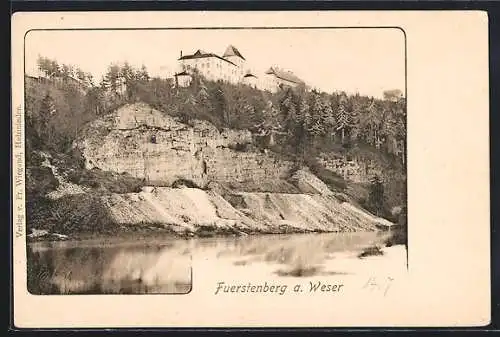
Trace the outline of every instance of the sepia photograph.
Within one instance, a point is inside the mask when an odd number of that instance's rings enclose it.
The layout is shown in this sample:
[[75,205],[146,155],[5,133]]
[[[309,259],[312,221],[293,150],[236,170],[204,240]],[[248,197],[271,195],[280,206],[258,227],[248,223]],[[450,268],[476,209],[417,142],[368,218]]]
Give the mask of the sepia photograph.
[[484,12],[409,11],[123,12],[20,12],[12,17],[12,277],[13,325],[17,328],[184,328],[321,327],[443,327],[486,326],[491,320],[490,259],[488,17]]
[[[192,256],[214,256],[209,267],[227,274],[257,275],[263,279],[309,279],[319,276],[393,275],[407,270],[406,77],[406,40],[401,28],[276,29],[32,30],[25,36],[25,105],[27,272],[28,292],[39,295],[73,294],[186,294],[204,278],[192,270]],[[235,288],[220,282],[215,294],[234,292]],[[240,286],[237,291],[263,291],[267,286]]]

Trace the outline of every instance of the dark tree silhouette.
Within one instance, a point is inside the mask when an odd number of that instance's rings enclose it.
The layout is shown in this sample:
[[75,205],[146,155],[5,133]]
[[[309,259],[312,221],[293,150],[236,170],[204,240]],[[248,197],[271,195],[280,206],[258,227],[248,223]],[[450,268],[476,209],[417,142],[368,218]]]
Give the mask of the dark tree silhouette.
[[384,186],[382,181],[380,177],[376,174],[371,180],[369,195],[367,203],[370,210],[374,212],[378,216],[382,216],[385,212],[385,203]]

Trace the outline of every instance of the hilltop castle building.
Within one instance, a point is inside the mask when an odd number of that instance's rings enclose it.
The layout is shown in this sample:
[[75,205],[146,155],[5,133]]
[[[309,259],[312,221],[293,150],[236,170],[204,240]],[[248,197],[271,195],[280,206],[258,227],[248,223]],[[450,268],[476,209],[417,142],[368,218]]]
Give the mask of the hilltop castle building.
[[216,81],[220,80],[234,84],[243,83],[262,90],[275,91],[281,86],[288,86],[293,87],[305,84],[302,80],[289,71],[282,70],[277,67],[272,67],[262,74],[257,74],[251,71],[247,65],[245,57],[239,51],[236,47],[229,45],[222,56],[209,52],[198,50],[194,53],[190,55],[183,55],[181,50],[180,58],[178,59],[181,70],[174,75],[177,85],[183,87],[188,86],[192,80],[192,73],[195,69],[208,80]]

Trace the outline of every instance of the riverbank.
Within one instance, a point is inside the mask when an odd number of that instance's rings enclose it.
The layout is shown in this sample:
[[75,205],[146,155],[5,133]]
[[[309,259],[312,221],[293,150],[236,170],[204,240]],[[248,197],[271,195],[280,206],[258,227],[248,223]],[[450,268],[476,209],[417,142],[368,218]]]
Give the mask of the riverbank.
[[215,238],[236,237],[267,235],[284,235],[295,234],[318,233],[339,233],[334,231],[307,230],[284,226],[269,227],[266,231],[257,229],[251,230],[247,228],[242,229],[230,228],[218,228],[203,226],[194,231],[187,230],[181,231],[176,231],[167,227],[150,226],[143,224],[135,224],[137,225],[122,226],[121,230],[113,232],[96,233],[90,232],[78,232],[70,234],[65,234],[53,233],[46,231],[36,231],[41,234],[31,236],[27,236],[27,243],[38,242],[75,241],[108,241],[112,242],[119,241],[124,241],[132,239],[136,240],[167,239]]
[[[155,229],[145,230],[144,227],[135,227],[143,230],[125,231],[117,233],[98,234],[94,233],[81,233],[65,236],[63,240],[60,235],[48,235],[32,238],[28,237],[27,243],[31,248],[40,247],[63,247],[67,248],[104,246],[115,247],[122,245],[132,245],[153,246],[161,243],[176,242],[186,242],[192,240],[213,240],[252,239],[263,240],[283,237],[308,235],[345,235],[350,233],[315,232],[293,231],[293,229],[287,232],[272,231],[234,232],[210,232],[206,233],[202,236],[196,233],[181,233],[175,232],[165,229]],[[376,235],[384,237],[377,245],[369,245],[360,254],[360,258],[379,255],[382,255],[385,248],[397,246],[405,248],[406,241],[402,240],[402,234],[398,231],[391,232],[385,231],[372,232]],[[355,232],[351,235],[357,235]]]

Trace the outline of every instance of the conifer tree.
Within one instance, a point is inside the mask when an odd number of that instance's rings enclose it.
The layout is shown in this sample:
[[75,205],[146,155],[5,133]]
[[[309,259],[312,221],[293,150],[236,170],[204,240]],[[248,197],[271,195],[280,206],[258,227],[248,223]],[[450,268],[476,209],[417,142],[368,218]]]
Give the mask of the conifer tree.
[[67,81],[68,79],[71,75],[71,70],[69,66],[65,64],[64,64],[60,66],[60,70],[62,77],[64,81]]
[[336,122],[333,109],[331,104],[329,100],[323,100],[322,105],[322,109],[323,113],[322,114],[322,122],[324,126],[325,134],[326,134],[330,137],[332,137],[336,124]]
[[81,69],[82,68],[77,67],[75,71],[76,73],[76,78],[82,82],[83,84],[87,79],[86,73]]
[[56,111],[55,104],[53,99],[50,95],[48,92],[42,101],[41,106],[41,115],[48,119],[49,118],[56,113]]
[[200,87],[197,96],[197,101],[204,105],[208,104],[209,99],[209,95],[208,90],[205,84],[201,82]]
[[318,92],[313,92],[312,95],[310,111],[310,117],[311,121],[310,122],[307,129],[308,133],[313,139],[321,136],[325,134],[324,124],[323,123],[324,114],[323,108],[324,108],[322,100]]
[[61,77],[62,75],[61,68],[56,60],[50,60],[50,67],[51,71],[50,74],[50,78],[54,78]]
[[360,112],[361,114],[360,99],[359,94],[355,95],[357,96],[352,97],[349,112],[348,119],[350,136],[352,140],[357,140],[360,125]]
[[301,110],[302,116],[302,129],[305,135],[308,135],[309,130],[312,126],[314,121],[312,115],[310,106],[306,100],[304,99],[302,102]]
[[108,68],[108,69],[103,79],[102,83],[103,87],[110,91],[112,95],[118,95],[122,77],[122,72],[119,66],[115,64],[111,64]]
[[298,113],[295,122],[297,126],[307,126],[310,122],[310,114],[309,109],[310,109],[308,101],[306,96],[300,98]]
[[384,187],[383,183],[381,179],[377,174],[371,179],[371,183],[369,192],[368,203],[368,207],[378,216],[382,216],[385,212],[385,204]]
[[87,82],[88,85],[93,87],[94,85],[94,80],[93,76],[90,72],[86,72],[88,73],[85,73],[85,78]]
[[43,57],[39,55],[37,61],[37,66],[40,71],[48,78],[52,78],[58,71],[58,66],[57,62],[55,62],[45,57]]
[[148,81],[150,80],[150,76],[145,65],[143,64],[138,72],[138,76],[137,76],[139,80],[144,81]]
[[294,99],[293,91],[290,89],[286,90],[283,98],[280,103],[281,120],[283,121],[283,125],[285,129],[285,131],[289,133],[293,132],[294,127],[297,116],[297,108]]
[[350,124],[347,108],[347,97],[343,94],[342,94],[339,100],[339,105],[337,110],[336,121],[336,130],[341,132],[341,143],[344,143],[345,135],[345,133],[348,128]]
[[210,107],[212,111],[212,114],[218,118],[220,118],[226,126],[229,125],[229,115],[227,111],[226,102],[226,98],[223,90],[220,83],[217,83],[211,92],[212,102]]
[[123,66],[120,69],[119,67],[119,72],[118,76],[124,79],[125,83],[128,84],[133,80],[136,79],[136,73],[135,73],[133,68],[132,67],[128,62],[124,62]]

